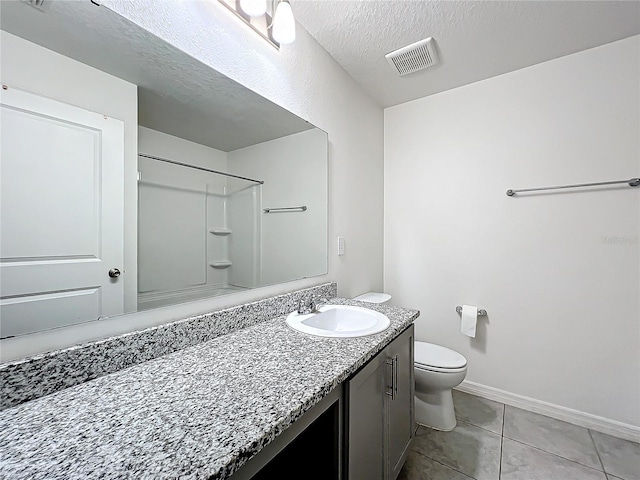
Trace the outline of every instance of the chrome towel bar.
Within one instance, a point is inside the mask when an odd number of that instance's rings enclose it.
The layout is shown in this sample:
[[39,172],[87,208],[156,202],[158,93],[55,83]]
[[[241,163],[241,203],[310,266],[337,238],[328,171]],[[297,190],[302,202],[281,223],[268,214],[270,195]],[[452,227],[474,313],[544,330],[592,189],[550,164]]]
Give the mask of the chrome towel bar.
[[307,210],[307,206],[299,206],[295,207],[285,207],[269,208],[265,208],[263,209],[264,213],[279,212],[288,212],[299,211],[303,212]]
[[[483,309],[478,309],[478,316],[487,316],[487,311]],[[456,306],[456,312],[461,315],[462,313],[462,306]]]
[[510,189],[506,191],[506,196],[513,196],[518,193],[524,192],[528,192],[560,189],[577,188],[608,185],[621,184],[627,184],[632,187],[636,187],[640,185],[640,178],[632,178],[628,180],[590,183],[557,186],[543,187],[527,189],[520,189],[516,190]]

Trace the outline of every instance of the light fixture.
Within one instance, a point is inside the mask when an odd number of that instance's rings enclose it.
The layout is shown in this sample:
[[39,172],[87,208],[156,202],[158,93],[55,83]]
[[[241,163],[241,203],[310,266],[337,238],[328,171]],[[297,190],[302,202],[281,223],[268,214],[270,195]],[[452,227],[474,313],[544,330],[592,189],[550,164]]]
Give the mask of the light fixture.
[[295,21],[290,3],[286,0],[281,0],[277,5],[272,26],[272,35],[277,42],[281,44],[289,44],[294,42],[295,38]]
[[267,0],[240,0],[240,8],[247,14],[252,17],[259,17],[265,15],[267,8]]
[[295,21],[291,5],[288,0],[217,0],[277,49],[282,44],[289,44],[295,41],[296,33]]

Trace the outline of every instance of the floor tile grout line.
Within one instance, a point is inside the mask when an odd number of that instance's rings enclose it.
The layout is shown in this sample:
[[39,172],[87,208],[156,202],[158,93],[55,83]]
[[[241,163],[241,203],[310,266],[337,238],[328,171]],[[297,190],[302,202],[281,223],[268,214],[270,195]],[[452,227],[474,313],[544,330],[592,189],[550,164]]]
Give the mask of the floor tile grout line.
[[504,438],[504,429],[506,413],[506,405],[502,404],[503,406],[502,426],[501,431],[500,451],[499,462],[499,471],[498,480],[500,480],[502,475],[502,469]]
[[560,455],[550,452],[548,452],[540,448],[526,443],[522,441],[511,438],[507,436],[505,438],[509,440],[526,446],[555,457],[560,458],[567,461],[598,472],[607,474],[604,470],[600,470],[596,468],[588,466],[574,460],[569,459]]
[[501,436],[501,433],[496,432],[483,427],[458,418],[456,418],[457,422],[460,423],[470,426],[474,427],[479,428],[489,433],[491,433],[498,436]]
[[[640,440],[635,440],[631,439],[611,433],[600,432],[597,430],[591,430],[590,428],[574,423],[554,417],[523,407],[519,407],[512,405],[503,404],[495,400],[477,394],[473,394],[460,390],[454,389],[455,392],[462,393],[466,395],[474,397],[481,400],[486,400],[498,404],[503,405],[506,412],[506,407],[508,407],[537,415],[576,427],[581,428],[598,433],[611,436],[614,438],[640,445]],[[486,430],[491,431],[483,427],[461,420],[461,421],[470,425],[477,426]],[[456,420],[460,420],[457,416],[456,415]],[[504,429],[504,422],[503,424],[503,431]]]
[[478,480],[474,477],[472,477],[461,471],[453,467],[433,458],[419,451],[415,450],[414,449],[415,453],[416,453],[424,457],[449,469],[461,474],[466,477],[472,480]]
[[596,443],[593,437],[592,433],[590,429],[587,429],[591,440],[595,450],[603,472],[606,474],[607,473],[605,469],[604,464],[602,460]]
[[[550,452],[542,448],[511,437],[505,434],[507,404],[501,404],[503,408],[502,417],[501,433],[498,433],[483,426],[474,424],[470,421],[456,417],[457,421],[464,425],[471,426],[492,434],[500,436],[500,450],[499,463],[498,480],[502,479],[502,472],[504,448],[504,440],[505,438],[556,458],[561,459],[575,465],[586,468],[592,471],[602,473],[608,478],[608,474],[605,469],[600,453],[593,437],[593,432],[587,428],[582,427],[588,431],[589,436],[598,460],[598,466],[589,465],[573,459],[565,457],[561,454]],[[426,456],[432,460],[464,475],[468,475],[456,469],[439,461]]]
[[503,451],[504,437],[501,437],[500,446],[499,461],[498,480],[500,480],[502,475],[502,467]]
[[[603,469],[599,470],[595,467],[587,465],[578,461],[568,458],[556,453],[550,452],[542,448],[511,437],[507,435],[504,435],[504,430],[505,422],[503,419],[503,437],[508,439],[536,449],[540,451],[544,452],[577,464],[593,470],[600,471],[606,473],[604,466],[592,436],[590,430],[584,427],[587,431],[589,435],[593,445],[600,464]],[[505,421],[506,419],[506,405],[505,407]]]
[[[459,418],[456,413],[456,420],[466,424],[474,426],[498,435],[502,434],[491,430],[480,425],[475,424],[470,421]],[[478,399],[483,400],[487,400],[498,405],[502,405],[503,409],[503,422],[504,420],[504,410],[505,404],[495,401],[487,399],[486,398],[464,393],[467,395],[472,396]],[[454,400],[454,410],[457,410],[455,399]]]
[[[475,477],[472,477],[458,469],[441,461],[435,459],[431,457],[427,454],[420,452],[416,451],[416,452],[429,459],[452,470],[457,472],[473,480],[476,480]],[[502,438],[501,434],[473,424],[456,417],[457,422],[471,427],[480,429],[487,433],[495,436],[500,438],[500,443],[502,448]],[[443,433],[449,433],[451,432],[441,431],[434,429],[432,430]],[[503,411],[503,422],[504,420],[504,409]],[[498,458],[499,462],[500,462],[500,455]],[[422,427],[428,429],[428,427]],[[499,480],[499,477],[495,480]]]
[[[502,416],[502,424],[500,430],[500,434],[483,426],[472,423],[473,419],[470,421],[456,417],[457,421],[464,425],[477,428],[487,433],[500,436],[500,444],[498,480],[502,479],[502,473],[504,449],[504,442],[505,438],[511,441],[558,459],[561,459],[573,465],[589,469],[589,471],[601,473],[607,478],[622,480],[614,476],[610,477],[606,470],[599,450],[596,444],[592,429],[581,427],[587,431],[598,460],[597,465],[593,466],[566,457],[561,454],[550,452],[541,447],[529,444],[523,441],[510,437],[509,434],[505,435],[506,427],[506,421],[507,405],[499,402],[494,402],[501,405],[503,409]],[[423,454],[421,455],[436,463],[461,474],[467,478],[474,478],[452,466],[432,458],[429,455]],[[522,410],[526,412],[536,413],[526,409]],[[547,415],[537,414],[543,416]],[[553,417],[547,417],[553,419]]]

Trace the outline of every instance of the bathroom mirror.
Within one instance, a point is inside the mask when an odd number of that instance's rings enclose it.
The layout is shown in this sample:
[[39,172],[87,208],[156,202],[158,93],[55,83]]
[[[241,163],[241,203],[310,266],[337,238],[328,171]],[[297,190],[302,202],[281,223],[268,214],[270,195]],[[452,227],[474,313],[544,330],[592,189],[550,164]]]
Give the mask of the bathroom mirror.
[[327,273],[328,142],[326,133],[216,71],[103,6],[86,1],[45,2],[41,9],[27,2],[1,2],[2,56],[2,177],[0,262],[2,338],[220,295]]

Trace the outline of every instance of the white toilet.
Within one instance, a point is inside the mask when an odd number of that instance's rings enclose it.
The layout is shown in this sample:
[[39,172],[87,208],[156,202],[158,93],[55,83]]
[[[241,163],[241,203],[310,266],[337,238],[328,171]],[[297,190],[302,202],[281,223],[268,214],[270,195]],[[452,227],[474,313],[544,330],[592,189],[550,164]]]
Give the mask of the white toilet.
[[[457,352],[442,346],[423,342],[415,341],[414,360],[415,386],[415,419],[418,424],[440,430],[447,431],[453,430],[456,425],[456,420],[451,390],[464,380],[467,370],[467,362],[465,357]],[[372,303],[385,304],[390,301],[392,295],[376,292],[369,292],[353,298],[357,300]]]
[[458,385],[464,380],[467,370],[467,362],[465,357],[457,352],[439,345],[416,341],[414,354],[415,392],[415,417],[418,424],[440,430],[449,431],[456,427],[456,420],[452,396],[452,389]]

